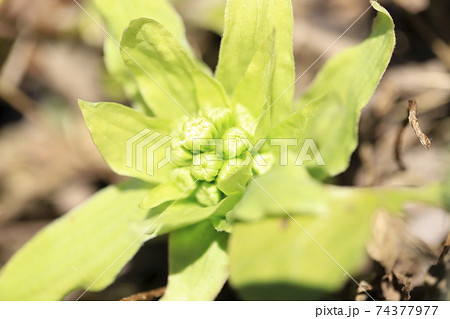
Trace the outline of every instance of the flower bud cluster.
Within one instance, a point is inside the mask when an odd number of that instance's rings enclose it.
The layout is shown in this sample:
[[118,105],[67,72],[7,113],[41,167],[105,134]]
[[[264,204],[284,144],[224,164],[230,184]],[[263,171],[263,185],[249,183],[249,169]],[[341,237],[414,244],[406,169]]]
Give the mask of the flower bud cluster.
[[254,174],[263,173],[262,169],[251,161],[249,149],[253,146],[250,142],[253,132],[245,128],[244,124],[251,123],[251,115],[245,112],[243,108],[234,113],[229,108],[215,107],[203,107],[197,117],[187,119],[174,135],[172,142],[172,162],[176,167],[172,179],[182,188],[188,187],[197,180],[196,187],[192,187],[196,200],[204,206],[214,206],[225,196],[217,187],[217,183],[226,180],[238,171],[242,164],[252,165]]

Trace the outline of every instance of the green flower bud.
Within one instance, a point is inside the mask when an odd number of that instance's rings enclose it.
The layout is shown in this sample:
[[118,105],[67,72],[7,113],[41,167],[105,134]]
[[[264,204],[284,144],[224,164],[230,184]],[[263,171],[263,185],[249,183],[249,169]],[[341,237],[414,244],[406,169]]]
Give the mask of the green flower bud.
[[[275,161],[275,156],[271,153],[265,153],[261,154],[255,155],[255,159],[253,161],[253,171],[255,175],[260,175],[264,174],[271,169]],[[262,156],[262,159],[258,158]]]
[[179,138],[173,138],[171,146],[172,146],[171,153],[171,160],[174,165],[179,166],[189,166],[192,162],[192,153],[183,146],[181,145],[180,140]]
[[196,198],[199,203],[206,206],[213,206],[219,203],[221,199],[221,193],[217,187],[214,183],[203,182],[199,187],[195,195]]
[[221,107],[206,106],[201,111],[201,115],[209,119],[216,127],[220,136],[229,126],[230,128],[233,124],[233,115],[230,109]]
[[175,183],[180,189],[185,190],[189,188],[189,193],[191,193],[195,190],[196,186],[190,186],[196,181],[193,177],[190,172],[190,168],[188,167],[184,167],[180,168],[177,168],[172,171],[170,175],[170,179],[175,182]]
[[244,159],[240,158],[235,158],[224,161],[223,165],[216,179],[217,183],[221,181],[226,180],[236,173],[242,166],[244,161]]
[[241,154],[247,150],[247,148],[242,140],[243,139],[248,139],[248,134],[244,129],[237,127],[233,127],[226,130],[222,136],[223,144],[223,154],[226,159],[239,157]]
[[193,162],[190,171],[193,176],[198,179],[210,182],[214,180],[221,168],[223,163],[222,159],[217,156],[216,154],[212,153],[204,153],[200,154],[194,155]]
[[216,127],[210,121],[203,117],[198,117],[184,123],[183,126],[181,136],[181,144],[187,149],[191,151],[193,150],[194,139],[202,140],[200,139],[213,139],[217,137],[218,133]]

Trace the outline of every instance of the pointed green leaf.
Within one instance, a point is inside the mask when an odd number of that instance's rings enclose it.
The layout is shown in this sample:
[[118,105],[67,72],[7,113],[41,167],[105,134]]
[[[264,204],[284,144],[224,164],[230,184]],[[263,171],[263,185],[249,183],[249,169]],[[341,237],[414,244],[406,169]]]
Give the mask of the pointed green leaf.
[[232,224],[224,217],[216,216],[212,216],[211,218],[211,222],[213,226],[216,230],[220,232],[224,232],[231,233],[232,231]]
[[161,184],[156,186],[152,189],[147,194],[142,201],[139,206],[143,209],[150,209],[156,207],[165,202],[172,201],[179,199],[184,199],[188,197],[192,193],[187,190],[181,189],[176,183],[172,182],[166,182],[168,183]]
[[300,139],[300,146],[305,138],[312,138],[316,144],[326,164],[325,166],[311,166],[311,170],[319,178],[336,175],[345,170],[348,166],[351,155],[357,145],[357,131],[360,112],[372,95],[389,63],[395,43],[394,25],[389,13],[376,2],[372,1],[372,6],[379,12],[373,23],[372,33],[369,38],[360,44],[341,53],[327,62],[318,74],[310,89],[300,99],[296,104],[297,112],[293,114],[291,119],[285,121],[296,122],[298,126],[306,126],[306,134],[302,136],[294,136]]
[[222,288],[228,277],[228,256],[226,251],[228,234],[217,232],[208,220],[195,225],[172,232],[169,239],[169,270],[168,285],[165,294],[161,300],[170,301],[214,300]]
[[200,109],[208,106],[217,107],[225,107],[230,108],[230,103],[227,95],[221,83],[214,78],[210,75],[199,69],[193,71],[193,77],[195,84],[198,104]]
[[111,283],[126,263],[132,258],[143,242],[145,238],[138,239],[140,235],[138,226],[149,212],[138,209],[138,205],[148,190],[149,185],[138,181],[130,181],[115,186],[111,186],[101,191],[85,203],[43,229],[18,252],[6,265],[0,272],[0,300],[59,300],[72,291],[79,289],[101,290]]
[[224,32],[216,74],[218,79],[222,82],[228,94],[232,95],[237,84],[245,75],[254,55],[264,41],[275,28],[276,33],[275,48],[275,61],[271,99],[271,106],[272,121],[276,124],[291,112],[294,91],[292,87],[288,90],[294,81],[294,62],[292,46],[293,19],[291,1],[287,0],[229,0],[226,7]]
[[202,221],[208,219],[211,217],[225,217],[233,208],[240,199],[242,195],[240,194],[233,194],[228,196],[215,206],[205,207],[200,205],[189,198],[184,200],[180,200],[175,202],[166,203],[157,207],[152,209],[146,221],[146,225],[141,229],[147,229],[147,234],[150,238],[165,234],[170,232]]
[[256,120],[270,104],[274,64],[275,57],[274,54],[275,32],[273,31],[261,44],[259,48],[254,55],[243,77],[236,86],[233,96],[234,103],[243,105]]
[[148,117],[136,111],[116,103],[91,103],[79,100],[79,105],[93,140],[102,155],[111,168],[118,174],[155,182],[163,182],[167,180],[168,175],[172,169],[170,163],[159,167],[166,159],[166,150],[170,142],[169,134],[173,126],[173,121]]
[[191,57],[173,35],[163,26],[154,20],[141,18],[141,19],[133,20],[123,34],[121,45],[123,49],[121,53],[126,65],[136,80],[144,100],[150,107],[156,116],[167,118],[173,118],[190,115],[192,116],[196,113],[198,106],[196,101],[195,86],[192,75],[192,71],[197,68]]
[[236,205],[241,199],[243,194],[241,193],[234,193],[227,196],[228,201],[226,205],[221,206],[221,208],[216,211],[213,216],[211,216],[210,220],[215,229],[220,232],[224,232],[231,233],[232,231],[232,216],[233,210]]
[[278,123],[292,112],[292,105],[294,97],[295,65],[293,51],[293,27],[294,21],[291,0],[271,0],[271,9],[273,13],[272,23],[275,24],[276,35],[275,50],[276,60],[274,70],[270,110],[271,116],[271,120],[274,124]]
[[[164,25],[175,38],[187,49],[189,49],[188,43],[185,37],[185,29],[181,18],[170,4],[165,0],[154,0],[150,1],[132,0],[128,1],[116,0],[94,0],[95,7],[105,23],[106,30],[113,39],[108,36],[105,38],[104,53],[105,62],[108,72],[116,78],[123,86],[128,97],[133,100],[137,99],[139,95],[137,85],[132,76],[125,66],[121,56],[119,44],[123,32],[129,24],[131,20],[144,17],[153,19]],[[150,110],[147,106],[143,105],[143,111],[148,114],[152,114]]]
[[[108,33],[119,43],[123,32],[128,26],[130,21],[141,18],[148,18],[157,21],[162,25],[184,46],[188,49],[188,43],[185,36],[185,30],[183,22],[181,18],[171,4],[166,0],[153,0],[149,1],[135,0],[129,0],[125,2],[121,0],[94,0],[94,4],[97,10],[100,14],[106,25]],[[117,53],[120,53],[119,47],[117,47]]]
[[152,209],[143,229],[148,228],[147,235],[151,237],[155,237],[199,222],[207,219],[215,214],[224,216],[226,212],[229,212],[236,202],[236,196],[229,196],[221,201],[220,203],[214,206],[205,207],[193,201],[189,198],[184,200],[180,200],[175,202],[169,202]]
[[236,193],[244,193],[244,192],[249,181],[253,177],[252,170],[252,164],[245,165],[235,164],[239,166],[234,173],[226,178],[217,180],[217,186],[224,194],[228,195]]
[[310,215],[323,216],[335,210],[339,205],[356,210],[360,207],[373,211],[377,209],[383,209],[393,214],[400,214],[403,206],[409,202],[416,202],[445,207],[445,186],[432,184],[422,187],[390,187],[368,188],[342,187],[322,184],[310,176],[304,167],[291,165],[289,166],[279,166],[272,169],[264,175],[256,177],[248,186],[241,200],[234,207],[232,216],[234,220],[253,221],[268,217],[286,216],[286,211],[293,215]]

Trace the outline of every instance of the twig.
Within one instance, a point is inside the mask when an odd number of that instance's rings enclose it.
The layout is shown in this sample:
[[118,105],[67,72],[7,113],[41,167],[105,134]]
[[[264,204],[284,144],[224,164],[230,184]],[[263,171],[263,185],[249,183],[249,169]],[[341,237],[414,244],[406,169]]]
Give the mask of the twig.
[[421,143],[425,148],[430,149],[431,143],[430,139],[422,132],[416,115],[417,113],[417,105],[416,100],[412,99],[408,101],[408,107],[407,111],[409,116],[403,120],[399,127],[395,144],[395,158],[401,170],[405,170],[406,169],[401,157],[401,147],[403,139],[403,134],[404,130],[409,122],[413,129],[416,135]]
[[422,132],[417,118],[416,115],[417,108],[417,104],[415,100],[413,99],[412,99],[408,101],[408,114],[409,112],[408,119],[410,124],[414,130],[416,135],[421,143],[425,148],[430,149],[431,143],[430,139]]

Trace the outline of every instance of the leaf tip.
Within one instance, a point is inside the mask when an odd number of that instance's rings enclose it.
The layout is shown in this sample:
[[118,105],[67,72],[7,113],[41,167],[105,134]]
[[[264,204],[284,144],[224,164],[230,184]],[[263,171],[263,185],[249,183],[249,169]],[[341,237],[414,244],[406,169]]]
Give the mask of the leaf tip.
[[95,104],[81,99],[77,99],[78,105],[82,111],[86,110],[87,108],[95,106]]
[[390,17],[390,15],[388,11],[381,5],[379,3],[377,0],[371,0],[370,3],[373,8],[379,12],[381,12],[385,14]]

